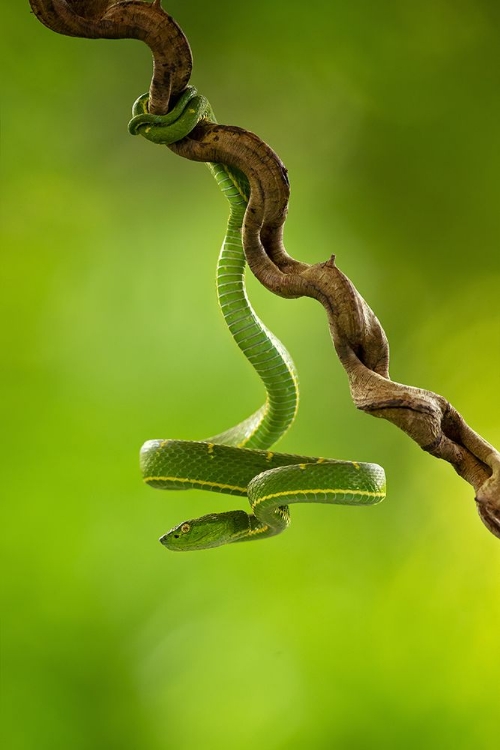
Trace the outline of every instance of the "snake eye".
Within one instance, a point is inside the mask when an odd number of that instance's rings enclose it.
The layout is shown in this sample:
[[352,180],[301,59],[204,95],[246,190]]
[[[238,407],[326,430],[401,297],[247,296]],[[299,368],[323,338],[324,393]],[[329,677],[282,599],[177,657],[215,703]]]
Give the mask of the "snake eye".
[[181,531],[184,533],[186,533],[190,531],[190,524],[186,523],[183,523],[181,527]]

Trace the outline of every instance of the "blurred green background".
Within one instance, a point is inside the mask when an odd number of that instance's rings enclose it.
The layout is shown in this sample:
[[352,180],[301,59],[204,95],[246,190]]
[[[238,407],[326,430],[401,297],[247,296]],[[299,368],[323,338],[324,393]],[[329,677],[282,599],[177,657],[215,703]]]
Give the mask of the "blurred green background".
[[[136,456],[143,440],[158,437],[198,439],[233,425],[260,406],[263,389],[226,332],[214,295],[214,268],[228,209],[207,170],[126,133],[132,101],[150,85],[150,54],[141,42],[75,40],[49,32],[31,15],[26,1],[4,8],[3,177],[3,401],[2,492],[5,501],[4,734],[8,750],[57,748],[119,750],[443,748],[475,750],[497,746],[500,546],[476,518],[472,491],[447,465],[424,454],[393,426],[356,412],[330,342],[324,312],[313,300],[279,300],[248,279],[255,309],[292,352],[301,377],[302,401],[296,424],[279,446],[282,450],[381,463],[388,475],[388,498],[377,508],[294,507],[292,528],[278,539],[184,555],[169,553],[156,538],[186,517],[235,507],[235,499],[203,493],[160,493],[141,485]],[[488,441],[500,444],[499,379],[500,16],[497,3],[478,0],[372,1],[208,3],[172,0],[167,7],[189,37],[195,59],[193,82],[210,100],[220,121],[251,128],[272,145],[288,167],[293,191],[285,237],[291,254],[310,263],[336,257],[379,316],[391,341],[393,378],[443,393]]]

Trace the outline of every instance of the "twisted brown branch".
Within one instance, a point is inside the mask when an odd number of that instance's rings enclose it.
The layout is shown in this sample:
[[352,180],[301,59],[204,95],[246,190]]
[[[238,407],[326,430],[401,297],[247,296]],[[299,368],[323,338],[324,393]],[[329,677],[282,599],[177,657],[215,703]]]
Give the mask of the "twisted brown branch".
[[156,0],[151,4],[144,3],[139,0],[123,0],[117,3],[110,0],[29,0],[33,11],[40,21],[50,29],[58,33],[74,37],[115,39],[130,38],[139,39],[149,46],[153,54],[154,67],[150,90],[150,112],[157,114],[167,114],[170,99],[180,93],[188,83],[192,68],[192,60],[191,51],[187,40],[179,26],[161,7],[160,0]]
[[[325,308],[335,349],[348,376],[352,398],[358,409],[390,421],[406,433],[425,451],[452,464],[459,475],[473,486],[481,519],[491,532],[500,538],[500,454],[466,424],[462,416],[441,396],[429,391],[393,382],[389,376],[389,350],[386,336],[377,318],[351,282],[337,267],[333,258],[323,263],[311,265],[297,261],[287,254],[282,241],[283,225],[286,219],[289,191],[286,169],[274,152],[254,134],[237,127],[202,123],[186,138],[170,146],[172,151],[190,160],[217,162],[240,169],[249,179],[251,193],[243,229],[245,253],[252,272],[267,289],[280,296],[290,298],[305,296],[317,299]],[[150,4],[129,0],[114,3],[107,0],[30,0],[33,10],[43,23],[59,33],[96,38],[137,38],[147,43],[153,52],[154,72],[151,86],[150,111],[159,114],[167,112],[170,99],[183,90],[191,75],[191,57],[189,46],[179,27],[161,8],[158,0]]]

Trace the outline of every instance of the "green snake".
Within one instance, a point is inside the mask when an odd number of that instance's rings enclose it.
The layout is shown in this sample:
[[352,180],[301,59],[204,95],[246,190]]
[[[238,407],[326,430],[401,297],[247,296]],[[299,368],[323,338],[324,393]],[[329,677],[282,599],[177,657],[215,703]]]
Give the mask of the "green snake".
[[[217,267],[217,295],[224,319],[236,343],[262,380],[267,394],[265,404],[247,419],[227,431],[202,441],[148,440],[141,449],[140,460],[143,479],[152,488],[174,490],[199,489],[248,497],[251,513],[240,510],[210,514],[181,523],[160,538],[160,542],[170,550],[183,551],[206,549],[231,543],[271,537],[285,530],[290,522],[289,505],[293,503],[314,503],[370,505],[380,502],[385,496],[385,473],[377,464],[333,460],[272,452],[271,447],[288,429],[296,416],[299,394],[297,374],[292,359],[282,344],[263,324],[252,309],[245,290],[244,274],[246,262],[242,238],[242,227],[250,195],[249,183],[245,175],[236,168],[217,163],[207,163],[219,187],[229,202],[230,216]],[[129,130],[133,134],[139,134],[156,143],[169,145],[186,137],[200,121],[216,122],[208,101],[189,85],[166,116],[148,114],[148,94],[141,96],[134,104]]]

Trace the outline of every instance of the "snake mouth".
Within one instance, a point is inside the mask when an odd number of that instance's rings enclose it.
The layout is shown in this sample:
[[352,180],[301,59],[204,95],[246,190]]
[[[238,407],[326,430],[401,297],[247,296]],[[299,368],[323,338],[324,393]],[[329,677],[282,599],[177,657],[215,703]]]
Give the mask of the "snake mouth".
[[191,523],[187,522],[183,522],[164,534],[159,538],[159,542],[168,549],[172,551],[189,551],[206,548],[206,539],[209,534],[202,529],[198,529],[195,538],[189,539],[189,533],[191,530]]
[[180,552],[202,550],[207,548],[207,544],[203,542],[204,536],[200,536],[195,542],[190,542],[183,538],[181,542],[181,534],[174,529],[171,531],[166,533],[159,538],[159,542],[165,547],[171,551],[176,551]]
[[159,542],[168,549],[172,551],[184,551],[185,547],[181,546],[176,542],[180,539],[181,534],[176,532],[176,529],[172,529],[172,530],[164,534],[159,538]]

